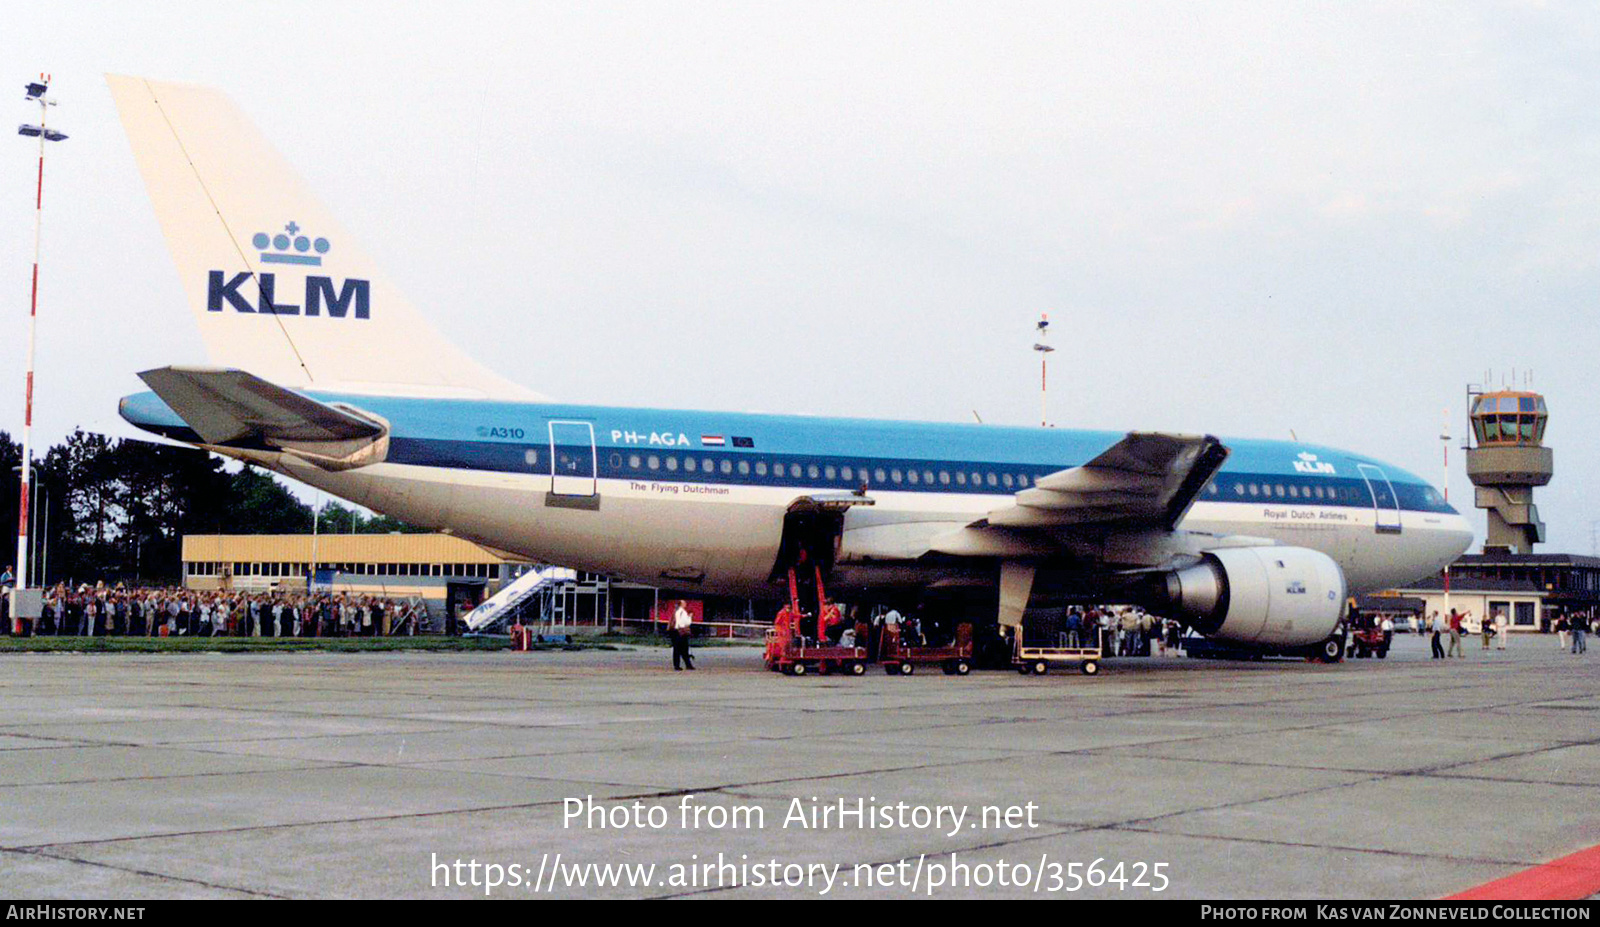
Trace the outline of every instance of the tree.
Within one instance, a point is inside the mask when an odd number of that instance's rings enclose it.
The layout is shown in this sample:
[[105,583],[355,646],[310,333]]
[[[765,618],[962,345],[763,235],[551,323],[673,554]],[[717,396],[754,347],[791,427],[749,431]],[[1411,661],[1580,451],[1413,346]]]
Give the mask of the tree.
[[79,568],[85,571],[77,578],[86,581],[114,578],[121,572],[122,565],[112,542],[120,536],[125,513],[120,504],[126,496],[120,481],[113,455],[114,445],[105,435],[85,432],[79,428],[69,437],[63,449],[64,465],[63,499],[71,515],[66,540],[78,545],[81,556]]
[[225,530],[233,500],[233,480],[223,471],[221,459],[201,450],[128,439],[119,441],[112,453],[122,484],[121,507],[126,514],[121,537],[121,559],[124,576],[137,581],[176,582],[180,577],[182,536],[187,533],[215,533]]
[[[18,524],[18,507],[20,499],[20,478],[21,446],[13,441],[8,433],[0,431],[0,538],[15,538],[12,529]],[[9,564],[15,571],[14,548],[0,540],[0,573]]]
[[245,534],[284,533],[306,533],[312,530],[313,515],[311,507],[298,499],[281,483],[271,476],[248,464],[232,476],[233,505],[229,514],[230,525],[225,526],[226,533]]
[[356,532],[362,520],[357,512],[332,499],[323,505],[318,518],[318,531],[327,534],[348,534]]
[[[312,530],[313,511],[272,474],[248,464],[233,474],[224,469],[224,458],[196,449],[131,439],[115,439],[78,429],[62,443],[51,447],[35,468],[35,482],[43,486],[36,526],[49,545],[47,581],[176,584],[181,581],[181,544],[185,534],[305,533]],[[320,530],[327,533],[386,533],[420,531],[387,516],[368,517],[334,500],[322,507]],[[20,447],[0,431],[0,525],[16,525]],[[8,554],[0,552],[0,568],[12,561]]]

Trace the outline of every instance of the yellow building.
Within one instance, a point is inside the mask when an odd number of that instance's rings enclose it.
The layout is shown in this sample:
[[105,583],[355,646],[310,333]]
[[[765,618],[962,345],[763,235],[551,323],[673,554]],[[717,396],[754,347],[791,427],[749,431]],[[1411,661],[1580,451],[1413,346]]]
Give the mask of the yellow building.
[[[477,604],[534,565],[448,534],[394,534],[248,535],[188,535],[182,539],[183,583],[188,590],[303,593],[307,590],[395,598],[421,598],[433,619],[453,617]],[[542,620],[564,626],[609,626],[613,621],[645,619],[653,606],[654,588],[613,582],[601,575],[579,572],[542,605]]]

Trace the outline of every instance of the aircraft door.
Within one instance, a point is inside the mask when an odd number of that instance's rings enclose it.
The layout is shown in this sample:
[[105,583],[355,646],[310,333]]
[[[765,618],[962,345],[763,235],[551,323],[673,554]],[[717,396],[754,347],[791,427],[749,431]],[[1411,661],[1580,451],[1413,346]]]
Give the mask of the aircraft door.
[[552,469],[551,493],[560,496],[592,497],[597,493],[596,466],[596,454],[592,422],[550,421],[549,428]]
[[1358,469],[1367,484],[1374,503],[1376,516],[1376,531],[1380,533],[1400,533],[1402,529],[1398,499],[1394,489],[1383,470],[1375,465],[1359,464]]

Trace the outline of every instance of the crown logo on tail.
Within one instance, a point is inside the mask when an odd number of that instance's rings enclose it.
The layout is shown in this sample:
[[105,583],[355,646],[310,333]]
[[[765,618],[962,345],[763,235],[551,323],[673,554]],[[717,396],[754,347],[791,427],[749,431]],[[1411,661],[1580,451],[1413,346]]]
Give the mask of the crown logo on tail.
[[284,231],[270,236],[263,232],[255,233],[251,242],[260,253],[260,262],[269,263],[321,266],[322,258],[331,248],[330,242],[321,236],[314,239],[299,233],[304,230],[292,220],[284,226]]

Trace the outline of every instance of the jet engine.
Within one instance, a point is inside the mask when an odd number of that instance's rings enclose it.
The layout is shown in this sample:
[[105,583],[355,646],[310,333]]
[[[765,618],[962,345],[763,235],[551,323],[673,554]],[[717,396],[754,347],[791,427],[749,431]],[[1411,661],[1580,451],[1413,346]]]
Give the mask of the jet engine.
[[1263,546],[1219,549],[1203,553],[1201,563],[1159,575],[1150,589],[1150,610],[1184,622],[1202,634],[1220,639],[1277,648],[1316,645],[1334,633],[1343,614],[1347,587],[1342,571],[1332,557],[1307,548]]

